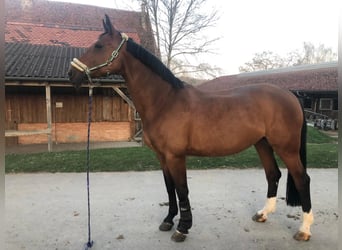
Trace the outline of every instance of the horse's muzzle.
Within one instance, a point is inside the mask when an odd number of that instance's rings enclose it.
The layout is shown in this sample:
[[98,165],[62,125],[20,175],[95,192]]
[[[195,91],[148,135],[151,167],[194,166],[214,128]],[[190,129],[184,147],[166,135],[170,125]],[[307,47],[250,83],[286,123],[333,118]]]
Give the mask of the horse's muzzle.
[[85,82],[86,77],[85,73],[79,71],[74,69],[75,68],[70,68],[68,72],[69,80],[76,88],[79,88],[81,86],[82,82]]

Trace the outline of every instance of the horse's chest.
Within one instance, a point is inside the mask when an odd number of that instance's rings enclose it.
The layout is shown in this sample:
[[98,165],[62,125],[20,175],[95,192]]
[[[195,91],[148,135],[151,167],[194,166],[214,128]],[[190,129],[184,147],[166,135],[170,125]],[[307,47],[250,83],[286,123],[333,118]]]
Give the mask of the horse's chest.
[[144,130],[143,138],[144,144],[149,147],[153,149],[152,144],[152,142],[150,137]]
[[144,139],[144,143],[153,150],[156,151],[160,151],[161,148],[172,146],[172,144],[174,144],[173,140],[175,139],[174,136],[176,135],[174,135],[172,130],[167,131],[163,131],[160,127],[155,127],[152,129],[144,129],[144,133],[143,137]]

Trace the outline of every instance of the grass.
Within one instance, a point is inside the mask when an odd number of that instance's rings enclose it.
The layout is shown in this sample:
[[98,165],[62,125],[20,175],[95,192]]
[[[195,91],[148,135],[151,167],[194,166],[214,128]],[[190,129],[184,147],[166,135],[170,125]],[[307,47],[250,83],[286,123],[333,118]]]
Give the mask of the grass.
[[311,127],[306,127],[308,128],[307,137],[307,143],[314,143],[318,144],[329,143],[335,143],[336,141],[337,140],[323,133],[319,130],[315,128]]
[[[86,150],[81,151],[71,151],[48,153],[24,154],[14,154],[6,155],[6,173],[33,172],[84,172],[86,169]],[[160,169],[159,164],[153,152],[148,147],[133,147],[131,148],[97,149],[91,150],[90,157],[91,171],[95,172],[116,171],[137,171],[156,170]],[[313,128],[309,128],[307,141],[308,141],[307,149],[308,167],[323,168],[337,168],[337,144],[335,140]],[[187,157],[187,169],[193,169],[230,168],[240,168],[261,167],[260,161],[254,148],[252,147],[242,152],[231,156],[210,158],[208,157]],[[279,165],[283,166],[280,160],[278,159]]]

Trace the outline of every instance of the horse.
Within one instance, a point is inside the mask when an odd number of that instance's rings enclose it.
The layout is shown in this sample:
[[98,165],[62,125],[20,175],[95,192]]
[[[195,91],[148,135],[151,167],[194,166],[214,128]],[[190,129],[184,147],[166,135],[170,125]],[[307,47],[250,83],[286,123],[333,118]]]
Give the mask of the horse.
[[306,170],[306,122],[301,104],[291,92],[271,84],[257,84],[233,88],[221,93],[206,92],[183,82],[178,78],[154,55],[135,42],[125,34],[115,29],[108,16],[106,14],[103,23],[104,31],[79,59],[74,58],[68,71],[69,79],[76,88],[88,79],[91,83],[93,77],[101,77],[111,74],[120,74],[125,80],[129,92],[136,109],[140,115],[143,126],[145,144],[153,150],[160,161],[169,201],[168,213],[158,228],[162,231],[171,231],[174,225],[173,219],[180,211],[180,219],[171,239],[179,243],[185,240],[192,225],[192,217],[186,171],[186,156],[222,156],[234,154],[254,145],[264,168],[268,186],[267,197],[264,207],[251,218],[257,222],[265,222],[268,218],[268,214],[275,212],[278,184],[281,174],[275,158],[275,152],[281,159],[288,169],[286,198],[287,206],[302,206],[302,223],[293,237],[299,241],[308,241],[311,236],[310,228],[314,220],[311,206],[310,189],[310,178]]

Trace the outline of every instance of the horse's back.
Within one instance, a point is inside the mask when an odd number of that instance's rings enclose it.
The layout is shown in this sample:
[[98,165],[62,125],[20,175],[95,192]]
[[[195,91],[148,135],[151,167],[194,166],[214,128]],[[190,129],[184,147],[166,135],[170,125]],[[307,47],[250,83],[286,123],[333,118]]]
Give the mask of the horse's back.
[[299,102],[295,96],[289,91],[270,84],[257,84],[234,88],[225,91],[215,92],[207,92],[196,89],[193,90],[196,94],[189,95],[189,102],[193,102],[191,110],[191,119],[189,119],[189,129],[191,150],[196,154],[200,154],[210,151],[210,154],[224,155],[238,152],[254,144],[264,137],[268,138],[271,143],[278,144],[283,143],[282,135],[289,134],[293,134],[293,136],[288,136],[289,140],[294,140],[301,137],[296,131],[300,131],[303,120],[303,114]]
[[221,105],[233,107],[237,111],[239,111],[247,108],[247,111],[272,112],[282,112],[296,113],[301,112],[301,107],[297,98],[288,90],[279,87],[273,84],[263,83],[265,84],[255,84],[232,88],[219,91],[208,92],[197,88],[195,91],[198,92],[197,96],[199,96],[196,101],[203,104],[199,106],[204,106],[208,105],[210,106]]
[[237,112],[244,109],[250,113],[254,111],[262,115],[263,113],[269,117],[273,112],[273,115],[292,116],[302,116],[301,106],[297,98],[289,90],[281,88],[273,84],[263,83],[265,84],[255,84],[232,88],[223,91],[211,92],[202,92],[201,97],[203,100],[208,99],[212,99],[217,100],[212,103],[218,102],[218,103],[222,102],[233,107]]

